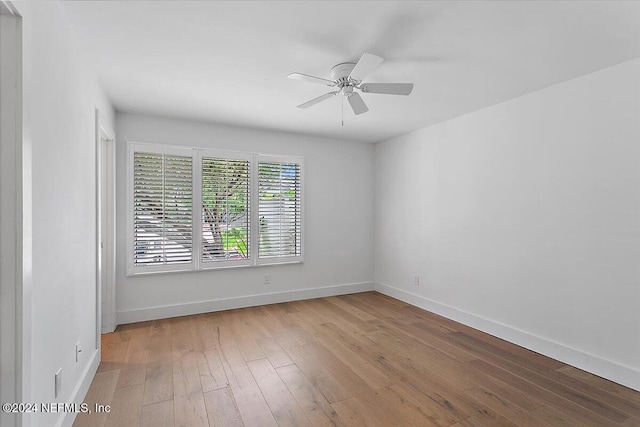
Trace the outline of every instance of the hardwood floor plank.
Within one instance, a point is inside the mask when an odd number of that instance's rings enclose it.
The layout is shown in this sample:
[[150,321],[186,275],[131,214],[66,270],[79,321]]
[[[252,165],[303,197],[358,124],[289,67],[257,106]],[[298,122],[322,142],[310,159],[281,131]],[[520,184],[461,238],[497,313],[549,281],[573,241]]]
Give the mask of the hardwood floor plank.
[[580,381],[593,387],[611,394],[637,407],[640,407],[640,393],[627,387],[620,385],[608,380],[587,372],[575,367],[568,365],[556,370],[564,375],[565,375]]
[[344,309],[323,299],[312,300],[314,304],[312,308],[320,312],[326,313],[333,321],[335,323],[339,324],[348,323],[362,332],[369,332],[374,330],[377,328],[366,321],[361,319]]
[[381,396],[385,401],[387,405],[398,409],[408,424],[416,426],[432,426],[441,427],[450,426],[451,422],[444,421],[435,414],[431,412],[410,396],[402,396],[395,392],[391,386],[382,391]]
[[292,313],[300,313],[293,305],[285,303],[285,304],[270,305],[265,307],[271,315],[273,315],[283,326],[288,335],[293,336],[300,345],[303,345],[315,341],[311,333],[300,326],[292,317],[287,314]]
[[359,427],[365,426],[370,427],[385,427],[384,425],[367,413],[366,409],[359,403],[355,397],[332,403],[331,406],[344,422],[344,425],[348,426]]
[[173,352],[185,353],[194,350],[194,344],[195,340],[189,317],[177,317],[171,319],[171,343]]
[[105,425],[108,413],[104,412],[94,412],[95,404],[104,405],[111,405],[119,375],[119,370],[109,370],[111,371],[98,372],[95,376],[84,400],[89,406],[91,413],[79,413],[73,424],[74,427],[101,427]]
[[197,364],[196,353],[192,351],[184,353],[176,352],[173,353],[173,372],[174,396],[181,396],[185,397],[202,390],[201,387],[200,377]]
[[402,359],[411,364],[451,385],[454,389],[462,391],[480,385],[474,376],[468,374],[462,363],[456,361],[438,350],[423,344],[404,333],[396,330],[385,325],[380,325],[381,329],[368,334],[369,337],[377,342],[378,346],[385,348],[398,359]]
[[171,319],[161,319],[153,322],[150,327],[149,338],[149,349],[150,357],[152,358],[154,354],[170,351],[172,350],[171,331]]
[[255,360],[264,358],[265,354],[258,345],[256,341],[256,336],[251,331],[249,327],[243,318],[244,316],[238,310],[234,310],[225,318],[227,322],[227,325],[235,339],[236,345],[240,351],[245,361]]
[[203,392],[207,392],[228,387],[229,385],[218,350],[214,349],[203,352],[197,352],[196,355],[200,377],[202,390]]
[[275,419],[279,426],[311,426],[304,413],[286,386],[282,381],[275,370],[267,359],[261,359],[248,362],[247,364],[264,396]]
[[[173,398],[174,393],[173,388],[173,360],[171,351],[163,351],[156,352],[151,348],[145,376],[144,405],[165,401]],[[170,342],[170,336],[168,340]]]
[[140,422],[139,427],[174,427],[174,403],[172,399],[165,401],[143,406],[141,410]]
[[[411,393],[437,404],[442,411],[453,416],[455,420],[465,418],[475,411],[474,406],[467,403],[464,398],[436,380],[433,376],[425,372],[404,357],[398,357],[388,349],[372,345],[361,346],[354,342],[350,342],[345,338],[347,344],[377,367],[389,377],[399,379],[398,385],[409,387]],[[333,331],[340,334],[340,330]],[[326,327],[332,327],[328,323]]]
[[481,386],[465,391],[465,394],[484,406],[493,410],[497,413],[519,426],[528,427],[542,427],[551,425],[518,407],[507,399],[484,387]]
[[143,404],[147,405],[168,400],[173,399],[173,369],[172,342],[171,321],[168,319],[158,320],[153,322],[150,328],[149,349],[149,354],[145,377],[145,388]]
[[130,330],[131,334],[130,339],[130,344],[128,348],[128,352],[135,353],[143,351],[148,350],[149,346],[151,329],[153,322],[149,321],[150,322],[143,322],[131,324],[132,328]]
[[467,362],[476,359],[476,355],[449,342],[448,339],[449,339],[448,335],[442,335],[434,334],[431,328],[426,327],[423,323],[402,324],[391,318],[388,322],[394,327],[404,331],[413,337],[424,343],[461,362]]
[[190,317],[191,323],[191,327],[194,340],[193,345],[194,350],[201,352],[205,352],[208,350],[217,349],[218,345],[216,335],[212,332],[215,330],[213,326],[213,321],[211,317],[203,314]]
[[362,345],[370,345],[376,342],[369,337],[370,332],[365,332],[357,328],[350,324],[346,323],[336,323],[331,321],[331,323],[344,332],[353,339],[357,341]]
[[255,321],[260,323],[267,332],[267,336],[274,338],[285,333],[286,333],[286,329],[282,323],[265,307],[269,306],[261,306],[256,308],[256,314]]
[[[378,363],[391,371],[396,378],[400,378],[400,382],[397,385],[406,389],[416,396],[422,399],[428,399],[438,406],[440,411],[444,414],[448,414],[458,420],[466,418],[475,413],[484,409],[479,407],[438,378],[433,376],[430,372],[425,371],[415,366],[409,361],[403,361],[399,360],[392,355],[380,354],[377,358]],[[447,417],[443,414],[443,418]]]
[[555,427],[581,427],[585,425],[583,422],[576,420],[572,418],[568,415],[561,411],[553,407],[548,405],[544,405],[530,412],[532,415],[542,420]]
[[493,355],[538,372],[544,372],[562,367],[564,363],[545,357],[541,357],[536,353],[487,334],[481,334],[476,331],[471,333],[457,332],[450,334],[451,338],[457,342],[466,344],[466,348],[474,348],[485,353],[490,353]]
[[102,347],[101,356],[101,362],[98,369],[98,372],[102,372],[112,370],[121,369],[124,365],[131,334],[128,330],[124,329],[122,330],[117,330],[110,334],[106,346]]
[[276,369],[278,374],[298,403],[313,426],[335,426],[339,427],[344,425],[338,414],[334,411],[329,402],[322,392],[311,384],[300,370],[297,365],[291,364]]
[[626,421],[622,423],[622,426],[625,427],[640,427],[640,418],[639,418],[634,417],[630,418]]
[[149,350],[144,350],[133,353],[128,351],[124,362],[120,372],[117,388],[128,387],[139,384],[144,384],[147,370],[148,358]]
[[[186,340],[174,344],[173,359],[173,396],[175,423],[175,427],[193,427],[208,426],[208,421],[201,384],[196,354],[193,350],[186,350],[184,346],[188,344]],[[187,323],[186,328],[190,330]]]
[[461,426],[470,427],[517,427],[517,425],[500,415],[493,412],[488,412],[488,411],[475,416],[464,420],[459,423]]
[[248,427],[253,426],[261,427],[264,426],[275,426],[277,424],[262,393],[248,367],[239,349],[234,346],[223,347],[220,356],[236,403],[244,424]]
[[326,297],[326,301],[339,307],[357,317],[363,321],[367,322],[371,320],[375,320],[376,317],[365,311],[359,309],[348,303],[344,301],[338,296]]
[[552,379],[547,375],[531,371],[519,365],[503,360],[493,363],[499,363],[501,368],[546,390],[550,390],[555,394],[562,397],[604,417],[616,423],[620,423],[630,418],[630,415],[623,412],[612,407],[606,403],[580,392]]
[[209,424],[202,391],[201,390],[186,396],[176,396],[173,401],[174,409],[174,423],[175,427],[208,427]]
[[403,408],[406,417],[416,425],[432,425],[441,427],[448,426],[460,419],[448,410],[444,410],[436,403],[432,399],[428,398],[423,394],[414,390],[411,386],[402,383],[400,384],[395,384],[387,388],[387,393],[383,394],[384,398],[391,404],[396,405]]
[[214,390],[204,393],[204,398],[210,427],[241,427],[244,425],[239,411],[236,405],[231,389],[227,387]]
[[216,340],[218,344],[218,351],[226,347],[237,347],[236,338],[233,334],[231,329],[226,325],[218,325],[215,330],[215,334]]
[[119,389],[114,395],[111,402],[111,408],[106,420],[105,427],[135,427],[139,425],[144,391],[144,386],[143,384]]
[[308,332],[312,336],[313,340],[316,340],[318,335],[321,334],[321,325],[332,320],[327,314],[312,308],[316,305],[312,301],[306,300],[304,301],[299,301],[291,303],[293,305],[299,308],[299,310],[293,313],[289,313],[288,317],[294,321]]
[[548,377],[579,392],[620,411],[633,417],[640,418],[640,405],[636,404],[618,396],[610,394],[609,392],[585,383],[559,371],[552,371],[547,373]]
[[369,389],[357,397],[358,402],[362,404],[363,409],[369,413],[377,420],[386,426],[398,425],[399,426],[413,426],[420,427],[426,424],[424,420],[420,420],[415,424],[410,421],[413,414],[405,410],[404,406],[390,404],[383,396],[387,391],[386,389],[378,390]]
[[378,369],[375,365],[347,346],[345,346],[343,341],[335,338],[332,330],[326,328],[327,324],[323,324],[324,329],[323,334],[317,337],[320,343],[330,350],[329,351],[371,387],[375,389],[383,388],[393,384],[394,380],[390,378]]
[[469,331],[473,329],[458,322],[435,313],[424,310],[418,307],[407,304],[401,309],[405,312],[410,312],[421,320],[417,323],[429,324],[449,333],[464,331]]
[[323,369],[314,355],[310,353],[291,336],[287,334],[278,337],[277,341],[297,366],[309,380],[314,387],[318,388],[328,401],[331,403],[353,397],[347,388],[342,382],[333,372]]
[[354,296],[364,303],[368,307],[379,310],[384,314],[379,319],[390,318],[399,320],[409,324],[424,320],[422,316],[413,311],[407,310],[408,304],[396,300],[396,303],[391,302],[389,297],[375,292],[367,292],[359,294],[354,294]]
[[321,343],[317,342],[313,342],[304,346],[305,350],[314,357],[313,359],[318,366],[326,372],[331,372],[334,377],[338,378],[340,382],[346,389],[347,393],[351,396],[356,396],[365,391],[371,390],[371,387],[361,378],[356,374],[346,365]]
[[360,293],[122,325],[113,333],[102,336],[102,361],[84,402],[112,405],[110,413],[78,414],[75,427],[134,426],[274,426],[279,425],[348,426],[497,426],[640,427],[640,393],[445,318],[375,292]]
[[282,348],[278,343],[275,338],[271,337],[267,337],[258,339],[258,344],[274,368],[278,368],[280,367],[289,365],[293,363],[291,359]]
[[374,302],[364,294],[352,294],[339,297],[360,310],[368,312],[376,318],[376,320],[384,320],[390,318],[398,319],[408,324],[417,322],[423,320],[420,318],[415,316],[410,313],[404,314],[406,313],[395,311],[396,308],[388,305],[381,305]]
[[263,338],[273,337],[271,329],[266,324],[270,319],[264,310],[260,306],[256,307],[250,307],[242,310],[244,323],[256,341]]
[[491,375],[498,380],[505,382],[529,394],[534,395],[538,399],[549,405],[566,413],[580,421],[585,425],[602,426],[612,426],[617,424],[598,413],[594,412],[579,405],[558,395],[553,391],[532,383],[496,366],[479,359],[469,362],[469,365],[474,367],[480,371]]
[[544,403],[529,394],[523,392],[517,388],[498,380],[491,376],[476,370],[470,371],[470,375],[477,374],[477,381],[483,386],[491,390],[497,394],[506,397],[514,404],[525,411],[529,412],[544,405]]

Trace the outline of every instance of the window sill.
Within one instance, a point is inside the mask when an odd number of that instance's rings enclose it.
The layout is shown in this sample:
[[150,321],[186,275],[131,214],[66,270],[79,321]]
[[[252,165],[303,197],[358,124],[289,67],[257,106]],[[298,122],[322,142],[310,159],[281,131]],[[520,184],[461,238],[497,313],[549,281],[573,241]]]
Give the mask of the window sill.
[[272,262],[253,265],[231,265],[219,266],[203,267],[196,269],[192,268],[164,270],[142,271],[134,272],[128,271],[126,275],[127,278],[155,275],[161,275],[179,273],[194,273],[216,271],[234,269],[248,269],[295,264],[304,264],[304,260],[294,260],[278,262]]

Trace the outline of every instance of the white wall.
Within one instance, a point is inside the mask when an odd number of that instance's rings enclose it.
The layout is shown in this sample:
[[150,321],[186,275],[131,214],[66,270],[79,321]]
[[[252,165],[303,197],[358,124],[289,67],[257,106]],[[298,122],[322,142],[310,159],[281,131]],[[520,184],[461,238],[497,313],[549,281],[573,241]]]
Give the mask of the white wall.
[[[100,110],[106,126],[114,127],[114,111],[93,77],[90,65],[83,60],[63,10],[58,2],[16,2],[16,6],[23,17],[24,57],[24,173],[25,177],[24,206],[25,247],[26,291],[29,296],[25,310],[31,322],[26,331],[30,370],[27,374],[26,402],[66,402],[82,400],[98,360],[98,353],[95,349],[96,218],[95,205],[95,108]],[[34,414],[31,425],[46,427],[69,422],[74,418],[59,414]],[[63,368],[62,395],[54,399],[54,374],[59,368]],[[79,341],[83,350],[79,362],[75,363],[75,344]]]
[[[373,148],[371,144],[325,139],[315,137],[129,114],[117,114],[117,143],[117,197],[117,251],[116,298],[119,323],[303,298],[373,289]],[[305,260],[304,264],[225,269],[211,271],[162,274],[125,277],[126,257],[126,141],[147,142],[299,156],[304,156],[304,185],[305,211],[304,222]],[[264,273],[271,274],[271,284],[263,285]]]
[[[375,145],[376,176],[375,211],[375,282],[379,290],[640,390],[640,59],[636,59]],[[412,283],[415,274],[422,276],[419,287]]]

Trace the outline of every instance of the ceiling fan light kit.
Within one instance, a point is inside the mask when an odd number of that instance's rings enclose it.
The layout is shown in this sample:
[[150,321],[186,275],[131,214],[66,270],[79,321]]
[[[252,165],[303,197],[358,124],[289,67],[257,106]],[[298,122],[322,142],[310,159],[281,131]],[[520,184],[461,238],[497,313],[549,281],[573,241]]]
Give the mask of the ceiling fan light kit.
[[299,73],[292,73],[287,78],[314,83],[336,88],[337,90],[332,91],[297,106],[299,108],[305,109],[317,104],[334,96],[340,94],[346,97],[354,113],[358,115],[370,111],[356,89],[363,93],[368,93],[398,95],[409,95],[413,88],[413,83],[363,83],[362,80],[383,62],[383,58],[365,52],[357,63],[348,62],[337,64],[330,70],[331,80]]

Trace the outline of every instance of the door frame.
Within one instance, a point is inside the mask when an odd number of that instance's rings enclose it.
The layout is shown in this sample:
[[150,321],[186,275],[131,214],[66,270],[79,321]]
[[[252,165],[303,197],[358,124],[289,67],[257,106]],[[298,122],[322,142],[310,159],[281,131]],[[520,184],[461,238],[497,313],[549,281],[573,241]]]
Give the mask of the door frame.
[[[96,109],[96,198],[96,344],[96,349],[100,348],[100,338],[101,334],[113,332],[117,324],[115,310],[116,293],[115,284],[115,139],[114,133],[103,125],[100,118],[100,111]],[[101,311],[104,305],[105,312]]]
[[[0,101],[0,290],[0,394],[1,402],[28,402],[30,393],[31,295],[31,254],[30,146],[27,141],[23,141],[22,99],[23,87],[22,67],[23,55],[21,15],[11,1],[0,0],[0,85],[1,96]],[[27,415],[7,413],[3,411],[0,415],[0,425],[26,427],[30,424]]]

